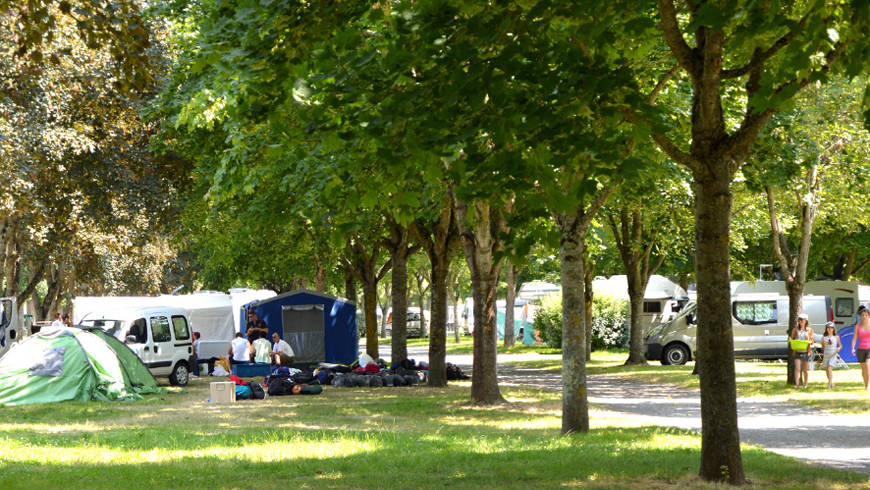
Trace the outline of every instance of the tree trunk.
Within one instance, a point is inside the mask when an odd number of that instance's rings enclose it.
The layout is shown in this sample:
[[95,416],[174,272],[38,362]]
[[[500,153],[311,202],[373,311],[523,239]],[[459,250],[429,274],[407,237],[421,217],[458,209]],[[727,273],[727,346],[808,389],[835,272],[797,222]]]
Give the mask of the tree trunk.
[[377,281],[364,281],[363,286],[364,313],[366,328],[366,351],[372,358],[376,359],[379,357],[378,346],[377,317],[376,319],[377,297]]
[[[419,220],[412,223],[411,228],[429,258],[431,267],[430,275],[431,307],[431,320],[429,336],[429,377],[426,386],[435,387],[447,387],[446,368],[446,348],[448,281],[451,261],[458,247],[459,238],[454,210],[448,194],[445,196],[441,203],[441,211],[437,219],[429,223]],[[424,320],[421,307],[421,323]]]
[[644,338],[644,326],[642,320],[645,290],[649,278],[644,276],[640,269],[641,265],[638,261],[630,264],[625,264],[627,273],[628,291],[630,302],[630,323],[629,356],[624,365],[643,365],[647,364],[644,353],[643,336]]
[[[703,162],[702,167],[711,173],[706,175],[694,172],[696,234],[697,320],[697,342],[701,400],[702,440],[700,476],[706,480],[724,480],[734,483],[741,483],[745,480],[740,449],[737,416],[733,337],[730,310],[729,229],[732,200],[730,185],[731,177],[724,162]],[[726,175],[716,175],[715,171],[722,172]]]
[[407,264],[408,258],[406,254],[401,253],[393,254],[392,287],[392,318],[391,359],[394,364],[403,361],[407,359],[407,331],[408,285]]
[[357,305],[359,305],[357,295],[356,282],[353,276],[349,271],[350,265],[345,270],[345,298]]
[[505,319],[504,338],[504,345],[509,348],[515,344],[515,330],[514,307],[516,295],[516,285],[518,273],[518,267],[512,263],[508,262],[505,269],[505,275],[507,284],[506,293]]
[[557,222],[561,235],[560,257],[561,261],[562,302],[562,386],[562,433],[588,432],[589,428],[586,369],[587,359],[585,313],[585,277],[584,266],[585,230],[580,217],[562,215]]
[[591,359],[593,330],[592,321],[594,298],[593,284],[595,271],[594,265],[589,256],[588,249],[584,248],[584,264],[585,268],[584,273],[584,300],[585,304],[584,313],[586,337],[586,360]]
[[499,209],[493,209],[488,202],[473,202],[474,212],[473,222],[469,221],[468,203],[455,198],[454,202],[461,241],[469,267],[472,285],[472,295],[474,303],[474,339],[471,399],[476,404],[491,404],[504,403],[504,399],[500,393],[497,376],[496,303],[497,284],[502,260],[495,260],[495,254],[501,251],[503,246],[499,235],[507,230],[504,219]]

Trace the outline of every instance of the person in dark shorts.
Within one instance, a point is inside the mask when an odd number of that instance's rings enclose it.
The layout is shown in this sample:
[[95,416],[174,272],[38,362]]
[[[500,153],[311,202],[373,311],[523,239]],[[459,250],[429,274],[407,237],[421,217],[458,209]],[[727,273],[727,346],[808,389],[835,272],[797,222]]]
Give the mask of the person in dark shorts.
[[809,354],[814,345],[814,333],[809,324],[809,316],[805,313],[800,313],[798,317],[797,327],[792,332],[789,340],[808,341],[808,346],[799,350],[794,350],[794,371],[795,383],[794,388],[807,387],[808,381]]
[[851,348],[861,366],[863,381],[865,385],[865,390],[870,389],[870,310],[865,309],[861,313],[861,319],[855,326],[853,335]]

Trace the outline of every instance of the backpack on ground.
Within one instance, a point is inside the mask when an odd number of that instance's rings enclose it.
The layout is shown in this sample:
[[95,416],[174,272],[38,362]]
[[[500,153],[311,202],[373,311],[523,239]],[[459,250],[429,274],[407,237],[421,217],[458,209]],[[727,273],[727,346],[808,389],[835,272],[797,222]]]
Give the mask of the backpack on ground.
[[252,394],[252,399],[263,399],[266,397],[266,393],[262,385],[256,382],[249,382],[248,386],[251,390]]

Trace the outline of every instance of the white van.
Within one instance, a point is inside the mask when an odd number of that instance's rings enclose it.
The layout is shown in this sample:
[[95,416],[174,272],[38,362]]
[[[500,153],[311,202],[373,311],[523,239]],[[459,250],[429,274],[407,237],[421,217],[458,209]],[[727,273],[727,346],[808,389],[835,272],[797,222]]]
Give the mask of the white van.
[[0,357],[16,343],[22,339],[24,335],[23,329],[21,329],[18,320],[17,302],[15,297],[2,297],[0,300]]
[[[862,285],[854,281],[822,280],[806,281],[804,288],[804,294],[813,295],[830,296],[833,305],[835,326],[838,333],[841,328],[852,325],[852,317],[860,304],[870,305],[870,286]],[[739,282],[732,290],[733,294],[757,292],[773,292],[785,295],[787,292],[784,281],[763,281],[749,282]]]
[[111,311],[91,313],[82,318],[80,324],[87,326],[98,327],[122,341],[141,358],[144,364],[154,376],[168,376],[171,384],[183,386],[188,383],[194,361],[192,335],[189,322],[184,309],[175,307],[156,307],[130,308]]
[[[774,293],[750,293],[732,295],[732,329],[734,337],[735,358],[775,359],[787,357],[787,334],[789,310],[789,300],[787,296]],[[646,338],[646,359],[651,360],[659,360],[664,365],[681,365],[691,360],[692,353],[696,351],[696,303],[691,302],[675,318],[652,329]],[[825,323],[833,318],[831,298],[827,296],[803,296],[803,311],[807,313],[817,341],[821,340]]]

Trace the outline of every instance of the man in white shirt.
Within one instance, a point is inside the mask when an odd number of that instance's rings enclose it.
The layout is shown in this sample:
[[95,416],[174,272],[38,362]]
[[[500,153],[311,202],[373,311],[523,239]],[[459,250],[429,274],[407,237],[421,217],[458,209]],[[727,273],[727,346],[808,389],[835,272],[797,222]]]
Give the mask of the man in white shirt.
[[51,324],[51,327],[57,327],[55,328],[65,327],[66,325],[63,321],[60,313],[56,311],[54,319]]
[[250,362],[250,355],[251,347],[249,342],[241,332],[237,332],[235,337],[232,341],[228,351],[228,355],[233,363],[246,363]]
[[275,332],[272,335],[273,344],[272,353],[272,363],[284,366],[288,365],[295,360],[295,354],[291,346],[287,342],[280,338],[279,333]]

